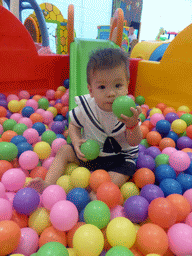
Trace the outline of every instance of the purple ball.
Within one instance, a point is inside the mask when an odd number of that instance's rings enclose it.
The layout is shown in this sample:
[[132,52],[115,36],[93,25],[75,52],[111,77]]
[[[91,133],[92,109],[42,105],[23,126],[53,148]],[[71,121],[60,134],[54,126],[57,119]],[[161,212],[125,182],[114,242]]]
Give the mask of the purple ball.
[[60,103],[61,103],[61,99],[57,99],[55,102],[55,104]]
[[155,159],[157,155],[158,156],[160,153],[161,155],[161,151],[157,148],[158,147],[152,146],[148,148],[147,148],[145,152],[146,155],[150,155],[150,156],[154,158],[152,159]]
[[165,120],[169,121],[171,124],[174,120],[179,119],[179,116],[175,113],[171,112],[169,113],[165,116]]
[[13,204],[14,209],[18,212],[18,213],[28,215],[35,210],[38,206],[40,202],[40,197],[38,193],[35,189],[31,188],[23,188],[19,190],[14,197]]
[[1,93],[0,94],[0,100],[3,99],[7,100],[6,99],[6,95],[5,95]]
[[10,117],[13,113],[11,111],[7,110],[7,115],[6,116],[9,120],[10,118]]
[[53,123],[51,127],[51,130],[57,134],[59,134],[63,133],[63,132],[65,128],[65,126],[62,121],[57,121],[53,122]]
[[187,152],[187,154],[189,155],[191,162],[192,160],[192,152]]
[[157,131],[155,126],[154,129],[153,127],[151,131]]
[[149,116],[151,109],[148,109],[147,112],[147,116]]
[[137,196],[132,196],[128,198],[125,202],[124,207],[124,211],[127,218],[131,221],[135,223],[139,223],[144,221],[146,220],[148,216],[148,212],[149,202],[144,197],[136,195]]
[[62,121],[64,125],[64,126],[68,126],[68,121],[66,119]]
[[100,255],[101,256],[105,256],[107,252],[104,250],[103,250]]
[[184,136],[180,137],[177,141],[177,146],[179,150],[181,150],[185,148],[192,148],[192,139],[190,139],[190,138],[186,136]]
[[0,106],[2,106],[7,109],[7,104],[8,106],[7,100],[3,99],[0,99]]
[[137,163],[137,169],[143,168],[147,168],[153,171],[154,171],[156,166],[155,161],[152,156],[148,155],[145,155],[141,154],[138,156]]
[[164,194],[161,188],[156,185],[151,184],[147,184],[149,185],[146,185],[141,189],[140,196],[142,196],[150,203],[155,199],[160,197],[164,197]]
[[146,151],[146,147],[144,145],[140,144],[139,145],[139,154],[141,152],[145,152]]

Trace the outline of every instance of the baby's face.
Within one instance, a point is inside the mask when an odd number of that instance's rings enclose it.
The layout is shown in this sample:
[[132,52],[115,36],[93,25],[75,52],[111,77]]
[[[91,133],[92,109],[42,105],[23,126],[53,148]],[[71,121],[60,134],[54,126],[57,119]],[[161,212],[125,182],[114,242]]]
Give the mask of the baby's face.
[[91,85],[88,85],[88,87],[91,97],[94,97],[95,100],[100,109],[107,112],[112,112],[112,105],[114,101],[117,97],[127,95],[128,91],[128,87],[129,81],[127,81],[127,77],[125,73],[125,65],[123,64],[114,68],[105,70],[99,70],[95,71],[92,75],[91,81]]

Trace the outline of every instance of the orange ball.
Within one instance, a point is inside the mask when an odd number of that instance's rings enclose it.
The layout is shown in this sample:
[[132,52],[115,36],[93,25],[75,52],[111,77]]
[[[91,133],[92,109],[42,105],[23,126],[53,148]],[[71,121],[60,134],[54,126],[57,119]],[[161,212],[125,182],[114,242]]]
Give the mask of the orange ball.
[[149,128],[147,126],[143,125],[142,126],[141,124],[140,129],[143,135],[143,138],[144,140],[149,132]]
[[91,188],[94,192],[97,192],[98,187],[104,182],[111,182],[111,178],[108,172],[104,170],[100,169],[99,169],[95,171],[91,174],[90,178],[90,182],[89,184]]
[[1,182],[2,175],[8,170],[13,168],[13,165],[9,162],[5,160],[0,160],[0,180]]
[[190,148],[185,148],[180,151],[182,151],[187,153],[188,152],[192,152],[192,149]]
[[39,247],[40,247],[47,243],[52,242],[58,242],[62,244],[66,247],[67,245],[67,236],[65,231],[60,231],[55,228],[52,226],[45,228],[41,234],[39,240]]
[[58,103],[53,106],[57,109],[57,113],[60,114],[61,114],[61,110],[63,106],[61,103]]
[[67,106],[63,106],[61,110],[61,114],[65,117],[68,111],[69,111],[69,107]]
[[158,103],[156,106],[156,108],[159,108],[162,112],[163,114],[164,109],[167,108],[167,105],[163,103]]
[[164,117],[165,116],[169,113],[174,112],[172,113],[176,113],[176,110],[172,107],[166,107],[163,112]]
[[44,181],[46,176],[46,175],[48,171],[45,167],[41,166],[37,166],[37,167],[33,169],[30,173],[30,177],[33,178],[39,177],[43,179]]
[[142,168],[138,169],[135,173],[134,172],[133,179],[137,187],[142,188],[146,185],[150,184],[154,184],[155,182],[155,176],[154,174],[150,169],[146,168]]
[[34,123],[32,124],[39,122],[43,123],[41,122],[43,122],[43,118],[40,114],[36,113],[34,113],[30,115],[30,120]]
[[0,124],[3,125],[4,121],[8,119],[9,118],[4,117],[0,117]]
[[1,139],[2,137],[2,141],[10,142],[13,137],[19,135],[17,133],[11,130],[8,130],[3,133]]
[[34,95],[32,99],[37,100],[35,101],[39,102],[37,101],[43,97],[40,95]]
[[20,167],[19,163],[18,158],[16,158],[12,160],[11,163],[14,169],[15,168],[20,168]]
[[141,124],[147,126],[150,132],[154,127],[154,125],[148,120],[146,120]]
[[151,221],[155,224],[163,228],[168,228],[175,224],[177,217],[177,213],[174,206],[168,199],[161,197],[153,200],[150,204],[148,210],[148,214]]
[[67,243],[69,248],[73,248],[73,237],[77,229],[81,226],[87,223],[83,222],[77,222],[75,226],[70,230],[68,231],[67,236]]
[[61,99],[61,98],[65,93],[65,92],[58,90],[55,92],[55,99]]
[[15,210],[13,210],[12,215],[12,216],[11,220],[15,222],[17,224],[18,224],[19,227],[22,228],[28,227],[28,216],[26,215],[17,213]]
[[183,114],[187,113],[184,111],[179,111],[176,113],[179,117],[180,118]]
[[167,199],[168,200],[174,205],[175,209],[176,212],[177,210],[177,215],[176,222],[180,222],[184,221],[187,216],[191,211],[190,208],[190,204],[187,199],[183,196],[179,194],[172,194],[166,197]]
[[164,138],[160,141],[159,146],[159,147],[161,151],[165,148],[167,147],[171,147],[175,148],[176,145],[173,139],[169,138]]
[[168,248],[168,237],[165,231],[159,226],[155,224],[149,223],[147,223],[140,227],[138,231],[137,230],[136,245],[141,252],[145,255],[152,253],[157,254],[164,255]]
[[19,243],[21,236],[21,230],[17,223],[16,223],[13,221],[10,220],[0,221],[0,255],[6,255],[12,253],[17,247]]
[[155,131],[151,131],[147,134],[146,138],[148,143],[153,146],[158,146],[162,138],[159,132]]
[[192,125],[189,125],[186,129],[186,133],[189,138],[192,139]]
[[96,196],[98,200],[102,201],[107,204],[109,208],[112,208],[119,204],[121,200],[121,192],[118,186],[112,182],[104,182],[98,187],[97,191]]
[[68,136],[68,129],[64,131],[63,134],[66,139]]
[[143,256],[143,255],[135,245],[133,245],[130,249],[131,251],[134,255],[135,256]]
[[7,113],[6,107],[5,109],[3,106],[0,106],[0,117],[6,117]]

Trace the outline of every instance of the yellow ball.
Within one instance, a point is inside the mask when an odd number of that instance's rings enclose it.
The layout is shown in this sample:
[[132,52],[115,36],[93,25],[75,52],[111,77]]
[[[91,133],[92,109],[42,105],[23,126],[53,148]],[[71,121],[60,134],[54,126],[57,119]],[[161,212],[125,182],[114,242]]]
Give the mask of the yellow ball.
[[183,111],[187,113],[191,112],[190,111],[189,107],[185,106],[180,106],[177,111]]
[[89,182],[91,174],[89,170],[87,168],[83,167],[79,167],[77,168],[72,172],[71,177],[72,184],[74,187],[78,187],[85,188],[89,185]]
[[46,109],[48,110],[46,111],[50,111],[53,115],[55,118],[57,115],[57,109],[54,107],[50,107]]
[[38,234],[39,236],[43,231],[44,229],[50,226],[51,226],[50,215],[48,210],[42,207],[37,209],[29,216],[28,225],[29,227],[35,230]]
[[77,256],[76,250],[73,248],[67,248],[67,250],[69,254],[69,256]]
[[33,179],[30,177],[26,177],[26,181],[25,182],[24,187],[28,185],[28,183]]
[[120,189],[122,194],[124,198],[124,200],[126,200],[130,197],[133,196],[138,195],[140,194],[140,190],[139,189],[135,184],[136,183],[130,182],[126,182],[126,183],[122,185]]
[[49,127],[45,124],[44,124],[46,129],[49,129]]
[[66,90],[66,88],[64,86],[60,86],[56,89],[59,91],[61,91],[65,92]]
[[186,130],[187,126],[187,124],[184,120],[180,119],[177,119],[173,121],[171,125],[171,129],[176,133],[178,134],[182,133]]
[[20,111],[21,107],[21,105],[19,101],[15,100],[11,100],[8,104],[8,108],[11,112],[15,113]]
[[153,114],[158,113],[162,114],[162,111],[158,108],[152,108],[150,112],[150,118]]
[[106,230],[107,239],[111,246],[124,246],[128,248],[130,248],[134,245],[136,238],[136,230],[134,224],[128,219],[124,217],[117,217],[112,220],[109,223]]
[[69,165],[68,163],[65,170],[65,174],[67,175],[71,175],[74,169],[75,169],[80,166],[76,165],[78,164],[73,163],[69,163]]
[[22,99],[18,102],[20,102],[21,108],[22,110],[26,105],[27,99]]
[[56,184],[62,187],[65,191],[67,193],[72,189],[74,188],[71,181],[71,177],[68,175],[63,175],[57,180]]
[[98,256],[102,252],[104,245],[104,238],[103,234],[100,229],[95,226],[91,224],[85,224],[77,229],[74,235],[73,240],[73,248],[75,248],[78,256]]
[[33,151],[38,155],[39,159],[45,159],[49,157],[51,153],[51,149],[50,145],[46,142],[42,141],[43,142],[39,142],[35,144]]

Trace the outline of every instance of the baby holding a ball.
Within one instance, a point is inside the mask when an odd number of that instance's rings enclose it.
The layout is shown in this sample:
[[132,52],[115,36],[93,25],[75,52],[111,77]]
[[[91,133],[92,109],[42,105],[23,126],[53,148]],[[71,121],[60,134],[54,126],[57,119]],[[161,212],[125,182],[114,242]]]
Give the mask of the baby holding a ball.
[[[89,94],[75,97],[77,107],[69,112],[71,121],[69,125],[69,133],[72,143],[61,147],[48,171],[44,182],[41,178],[36,178],[31,181],[28,186],[37,189],[40,193],[48,186],[56,183],[60,176],[63,175],[67,164],[74,163],[87,168],[91,171],[102,169],[106,170],[109,174],[113,182],[120,187],[123,184],[133,175],[136,169],[136,160],[138,156],[139,146],[142,139],[142,133],[140,129],[139,115],[142,111],[140,107],[136,107],[133,102],[134,107],[130,107],[130,102],[131,98],[127,96],[128,92],[129,78],[129,62],[127,53],[120,49],[109,48],[95,51],[90,57],[87,67],[87,79]],[[87,157],[81,151],[81,145],[91,140],[96,141],[99,149],[99,156],[94,154],[92,159]]]

